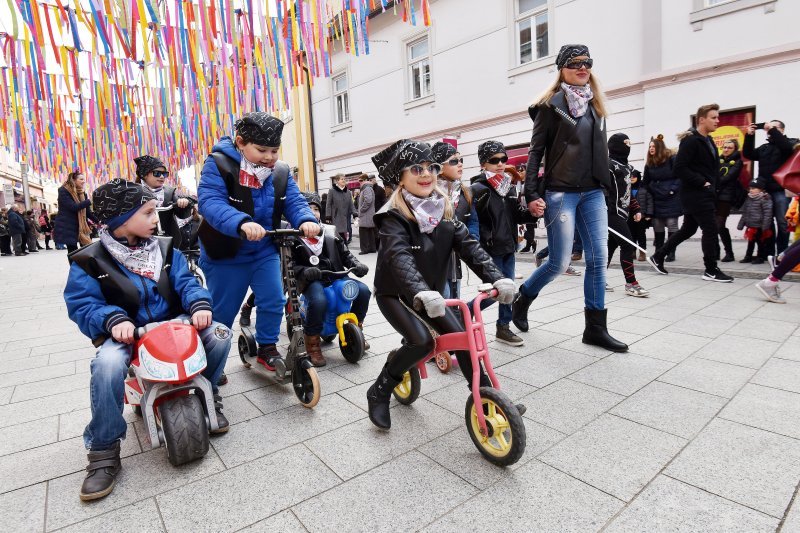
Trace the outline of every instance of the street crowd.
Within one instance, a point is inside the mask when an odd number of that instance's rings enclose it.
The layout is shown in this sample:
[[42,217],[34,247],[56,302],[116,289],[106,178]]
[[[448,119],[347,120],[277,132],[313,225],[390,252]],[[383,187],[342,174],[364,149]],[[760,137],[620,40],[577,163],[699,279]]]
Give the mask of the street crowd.
[[[718,266],[736,260],[726,219],[737,209],[748,247],[740,262],[770,263],[771,273],[754,287],[770,302],[785,303],[778,282],[800,263],[800,239],[789,246],[790,231],[797,227],[797,199],[789,196],[774,176],[799,146],[780,120],[749,126],[742,147],[734,140],[726,141],[720,153],[711,136],[719,125],[719,105],[706,103],[697,109],[695,126],[680,134],[677,150],[668,149],[663,135],[652,136],[642,172],[630,165],[631,139],[623,132],[606,135],[608,111],[586,45],[564,45],[556,58],[557,78],[528,110],[533,126],[528,156],[511,159],[502,141],[486,140],[476,150],[481,171],[468,179],[464,175],[463,154],[451,143],[401,139],[372,156],[377,173],[359,175],[357,188],[351,192],[346,175],[337,175],[326,194],[301,193],[288,166],[277,158],[284,123],[264,112],[249,113],[236,122],[235,136],[220,139],[203,165],[197,199],[183,197],[164,182],[170,171],[160,159],[146,155],[136,159],[136,183],[118,178],[97,188],[90,198],[80,169],[70,174],[59,191],[58,214],[25,212],[17,205],[6,206],[0,219],[0,242],[3,256],[21,256],[40,251],[39,240],[69,249],[71,265],[64,295],[70,317],[99,349],[92,367],[92,418],[83,435],[90,459],[80,498],[98,500],[111,492],[120,469],[120,442],[126,430],[121,401],[136,326],[186,315],[200,332],[209,362],[203,374],[212,383],[219,434],[229,429],[219,392],[236,316],[256,310],[257,363],[273,372],[283,356],[277,346],[285,301],[277,249],[264,235],[282,222],[302,232],[292,251],[299,290],[307,297],[305,347],[314,366],[325,366],[320,336],[327,303],[323,292],[337,277],[324,272],[349,270],[359,278],[370,270],[348,250],[357,225],[361,255],[377,253],[373,288],[359,281],[352,308],[361,328],[372,298],[391,326],[404,337],[366,393],[370,420],[383,430],[391,428],[389,397],[408,371],[432,352],[434,331],[440,334],[463,331],[464,324],[444,300],[460,297],[463,264],[496,290],[496,297],[482,301],[481,307],[499,304],[496,341],[519,347],[525,342],[513,329],[527,332],[530,306],[561,274],[584,275],[585,325],[582,342],[617,352],[627,352],[628,345],[607,330],[607,269],[617,248],[627,296],[642,298],[651,294],[636,278],[637,262],[668,276],[666,264],[674,261],[680,245],[700,230],[704,280],[724,284],[734,280]],[[474,374],[468,351],[454,353],[468,385],[477,375],[482,388],[493,386],[483,367]],[[515,284],[517,253],[536,253],[537,268],[519,287]],[[194,280],[182,251],[194,249],[200,239],[199,262],[207,287]],[[741,184],[742,155],[758,164],[757,176],[745,187]],[[179,239],[166,252],[154,235],[158,232]],[[547,249],[536,250],[536,227],[546,229]],[[653,253],[648,255],[647,229],[654,229]],[[768,141],[756,147],[755,134],[760,127]],[[105,276],[102,269],[119,269],[125,276]],[[108,294],[126,294],[122,301],[107,301]],[[276,191],[278,181],[287,178],[284,191]],[[585,260],[583,273],[573,262]],[[168,275],[167,290],[159,280]]]

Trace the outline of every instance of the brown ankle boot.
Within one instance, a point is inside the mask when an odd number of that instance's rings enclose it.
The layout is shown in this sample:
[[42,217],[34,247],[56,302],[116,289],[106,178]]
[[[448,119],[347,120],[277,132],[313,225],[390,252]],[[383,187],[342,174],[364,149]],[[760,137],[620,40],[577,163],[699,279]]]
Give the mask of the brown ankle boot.
[[306,351],[312,364],[316,367],[323,367],[326,365],[326,361],[321,351],[320,344],[320,335],[304,335]]
[[363,330],[364,326],[363,322],[360,322],[358,327],[361,329],[362,335],[363,337],[364,335],[364,348],[365,350],[369,350],[370,348],[370,346],[366,339],[366,338],[363,333],[364,333]]

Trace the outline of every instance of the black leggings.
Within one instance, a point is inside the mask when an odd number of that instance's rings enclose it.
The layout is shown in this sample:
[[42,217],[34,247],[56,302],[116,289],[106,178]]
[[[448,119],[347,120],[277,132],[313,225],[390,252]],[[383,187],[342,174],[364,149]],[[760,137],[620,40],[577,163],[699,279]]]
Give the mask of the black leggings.
[[[427,356],[434,348],[435,342],[427,326],[416,316],[405,307],[398,297],[392,296],[377,296],[376,301],[381,312],[394,329],[403,336],[404,343],[396,352],[394,356],[388,364],[388,372],[391,377],[397,380],[402,379],[403,374]],[[463,324],[456,316],[451,308],[447,308],[444,317],[428,318],[423,311],[419,313],[439,334],[465,331]],[[471,387],[472,373],[471,357],[468,351],[457,351],[455,354],[462,372]]]
[[[609,265],[617,247],[620,247],[620,261],[624,276],[627,284],[635,284],[637,283],[634,271],[634,258],[636,250],[634,246],[622,239],[612,232],[609,232],[608,247],[608,263]],[[627,221],[613,213],[609,213],[608,222],[608,227],[613,229],[632,241],[633,239]]]

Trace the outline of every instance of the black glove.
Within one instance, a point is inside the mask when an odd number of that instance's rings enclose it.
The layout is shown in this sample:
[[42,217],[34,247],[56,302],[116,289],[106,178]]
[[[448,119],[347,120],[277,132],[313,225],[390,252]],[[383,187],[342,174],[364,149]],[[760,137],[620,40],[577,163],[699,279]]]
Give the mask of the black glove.
[[368,265],[364,264],[359,264],[354,268],[353,272],[356,276],[360,278],[365,276],[369,271],[369,269]]
[[306,281],[310,283],[311,282],[320,280],[322,276],[320,269],[316,267],[307,267],[303,272],[303,276]]

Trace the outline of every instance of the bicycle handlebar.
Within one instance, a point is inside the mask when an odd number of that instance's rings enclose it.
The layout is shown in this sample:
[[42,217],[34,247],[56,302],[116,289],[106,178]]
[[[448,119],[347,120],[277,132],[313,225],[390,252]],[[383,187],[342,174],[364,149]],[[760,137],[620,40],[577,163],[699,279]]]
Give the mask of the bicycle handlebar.
[[356,267],[351,267],[347,269],[342,271],[340,271],[320,270],[321,274],[326,275],[345,275],[355,270]]

